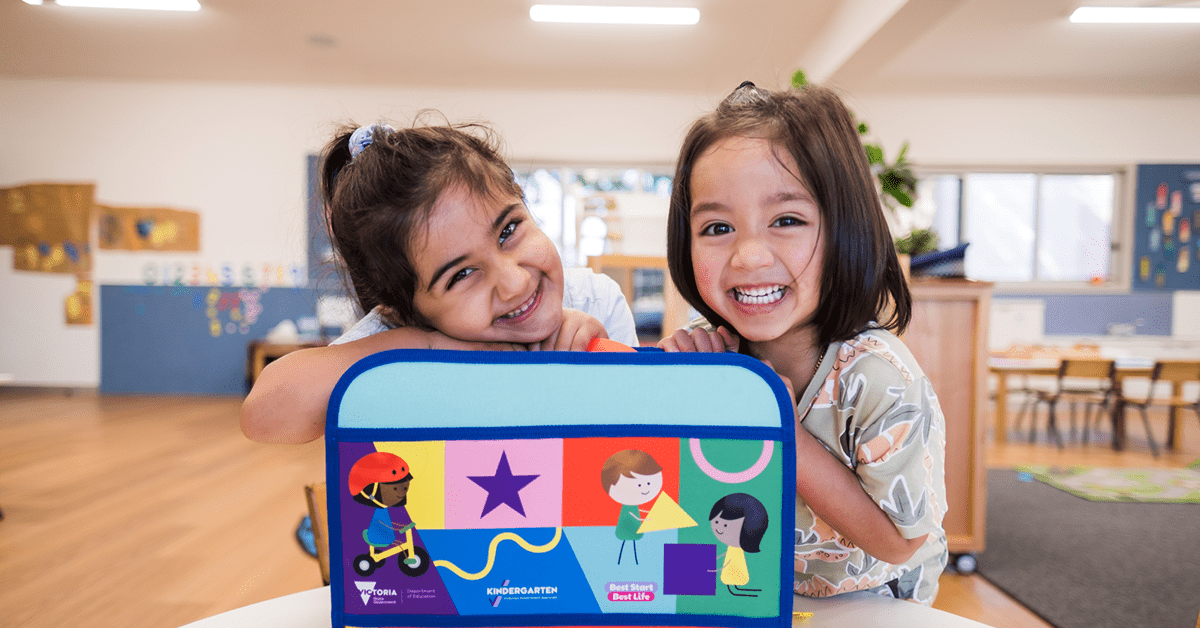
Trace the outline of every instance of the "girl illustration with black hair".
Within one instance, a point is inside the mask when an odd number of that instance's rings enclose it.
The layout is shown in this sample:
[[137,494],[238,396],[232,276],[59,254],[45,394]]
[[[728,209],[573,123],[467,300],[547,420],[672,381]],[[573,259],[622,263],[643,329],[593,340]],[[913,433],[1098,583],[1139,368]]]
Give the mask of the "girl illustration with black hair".
[[710,512],[709,518],[715,537],[728,546],[727,550],[717,557],[724,560],[719,570],[721,581],[733,596],[756,597],[761,589],[743,588],[749,583],[750,575],[745,553],[757,553],[768,526],[768,515],[765,508],[759,500],[749,494],[733,493],[723,497],[715,503]]

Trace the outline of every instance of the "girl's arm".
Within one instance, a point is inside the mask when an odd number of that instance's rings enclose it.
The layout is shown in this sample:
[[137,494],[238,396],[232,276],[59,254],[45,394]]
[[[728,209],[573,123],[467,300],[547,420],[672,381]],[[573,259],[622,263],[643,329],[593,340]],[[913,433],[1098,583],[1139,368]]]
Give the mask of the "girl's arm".
[[[796,432],[797,494],[817,516],[845,538],[874,558],[892,564],[904,564],[924,543],[927,535],[911,539],[903,537],[892,520],[863,488],[857,475],[803,427],[797,414],[794,419]],[[795,399],[793,384],[788,377],[780,375],[791,399]]]
[[348,343],[295,351],[267,364],[241,406],[241,425],[244,435],[255,442],[304,444],[324,435],[327,406],[334,387],[344,372],[357,361],[379,351],[402,348],[474,350],[524,350],[526,346],[501,343],[473,343],[454,339],[439,333],[410,327],[403,327],[386,331]]
[[903,564],[923,545],[927,535],[911,539],[904,538],[892,520],[865,491],[853,471],[838,460],[813,436],[801,426],[797,417],[796,426],[797,494],[812,509],[814,513],[844,537],[876,559],[892,564]]

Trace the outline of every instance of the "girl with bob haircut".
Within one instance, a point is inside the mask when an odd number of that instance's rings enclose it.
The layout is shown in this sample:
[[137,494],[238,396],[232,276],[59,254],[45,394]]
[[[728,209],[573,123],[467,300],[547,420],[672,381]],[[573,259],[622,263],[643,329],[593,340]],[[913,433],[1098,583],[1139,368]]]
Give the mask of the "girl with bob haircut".
[[942,520],[945,510],[944,459],[944,418],[931,384],[899,337],[911,318],[911,296],[896,253],[864,149],[848,110],[835,92],[815,84],[775,93],[746,82],[692,126],[681,147],[668,218],[668,263],[673,281],[687,301],[703,316],[659,343],[667,351],[738,351],[764,361],[780,375],[796,403],[797,471],[795,593],[823,597],[864,589],[932,605],[948,554]]
[[585,268],[564,269],[555,245],[539,228],[523,200],[523,191],[497,149],[499,142],[489,128],[478,124],[418,124],[398,130],[384,124],[342,128],[325,147],[320,167],[321,187],[329,234],[349,290],[364,316],[331,345],[292,352],[266,365],[242,406],[241,421],[244,434],[254,441],[304,443],[322,436],[329,397],[340,376],[359,359],[380,351],[401,348],[469,350],[583,350],[594,337],[610,338],[629,345],[637,345],[632,314],[616,281]]
[[761,589],[744,587],[751,580],[745,553],[758,553],[769,524],[769,518],[766,509],[758,499],[746,493],[733,493],[720,498],[710,510],[709,519],[715,536],[728,547],[717,559],[721,562],[720,579],[731,595],[745,597],[757,597]]

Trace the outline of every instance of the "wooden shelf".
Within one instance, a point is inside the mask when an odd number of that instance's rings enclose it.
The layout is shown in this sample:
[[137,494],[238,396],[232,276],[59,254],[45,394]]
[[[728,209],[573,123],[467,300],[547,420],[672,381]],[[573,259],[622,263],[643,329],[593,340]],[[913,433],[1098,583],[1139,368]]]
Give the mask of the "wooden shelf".
[[950,552],[956,554],[982,552],[985,545],[986,486],[985,443],[985,405],[987,398],[987,338],[992,284],[965,280],[915,278],[910,285],[913,296],[913,318],[903,339],[932,383],[946,420],[945,477],[948,507],[944,522]]

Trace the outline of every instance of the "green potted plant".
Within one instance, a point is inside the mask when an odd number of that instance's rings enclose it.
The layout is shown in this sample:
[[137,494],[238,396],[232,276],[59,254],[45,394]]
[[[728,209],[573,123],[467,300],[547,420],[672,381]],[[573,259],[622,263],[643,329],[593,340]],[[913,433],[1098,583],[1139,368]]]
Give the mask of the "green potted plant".
[[926,253],[933,252],[938,250],[938,234],[931,229],[927,228],[917,228],[912,230],[906,235],[895,239],[896,248],[898,253],[911,256],[920,255]]

